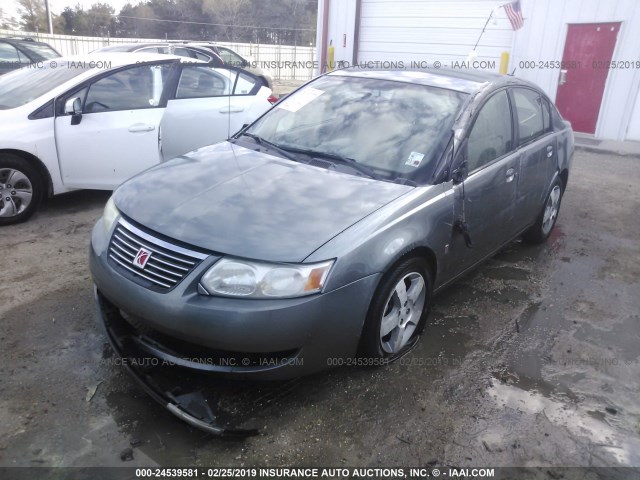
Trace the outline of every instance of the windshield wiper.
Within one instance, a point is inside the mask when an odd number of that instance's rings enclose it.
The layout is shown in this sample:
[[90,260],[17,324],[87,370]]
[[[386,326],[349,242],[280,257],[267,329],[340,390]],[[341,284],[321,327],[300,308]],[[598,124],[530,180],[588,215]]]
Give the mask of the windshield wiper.
[[246,136],[253,139],[257,144],[261,146],[265,146],[271,149],[276,151],[286,158],[294,161],[299,162],[299,160],[296,156],[291,154],[288,150],[281,147],[257,135],[247,132],[243,132],[238,136]]
[[329,152],[318,151],[310,149],[304,149],[286,146],[288,147],[280,147],[289,152],[303,154],[311,157],[324,159],[345,165],[363,174],[372,179],[381,180],[381,177],[371,168],[351,158],[341,156],[341,155]]
[[286,146],[281,146],[271,142],[257,135],[244,131],[237,136],[246,136],[253,139],[259,145],[268,147],[278,152],[284,157],[294,161],[301,162],[300,158],[293,154],[301,154],[309,157],[325,159],[337,163],[343,164],[359,172],[372,179],[381,180],[381,177],[374,172],[371,168],[358,162],[354,159],[346,157],[333,153]]

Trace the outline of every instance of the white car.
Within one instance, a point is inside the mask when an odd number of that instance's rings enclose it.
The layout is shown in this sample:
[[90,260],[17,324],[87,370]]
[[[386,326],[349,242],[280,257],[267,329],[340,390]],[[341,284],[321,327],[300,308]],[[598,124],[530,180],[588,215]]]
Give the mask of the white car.
[[162,54],[133,53],[129,54],[93,54],[89,56],[60,58],[20,69],[0,77],[0,226],[25,220],[36,210],[42,198],[76,189],[98,189],[111,190],[130,177],[160,162],[226,139],[269,109],[271,92],[257,77],[239,69],[213,67],[197,60]]

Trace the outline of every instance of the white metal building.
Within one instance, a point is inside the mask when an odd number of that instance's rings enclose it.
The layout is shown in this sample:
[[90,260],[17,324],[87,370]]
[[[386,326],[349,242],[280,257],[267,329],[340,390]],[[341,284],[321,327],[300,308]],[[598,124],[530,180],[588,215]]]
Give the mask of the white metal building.
[[[336,61],[351,65],[392,67],[433,66],[436,61],[446,67],[499,69],[501,52],[510,52],[509,72],[538,84],[558,106],[562,114],[572,122],[574,130],[592,135],[597,139],[630,140],[640,141],[640,1],[633,0],[520,0],[525,26],[514,32],[502,6],[513,0],[319,0],[317,48],[319,59],[327,60],[331,43]],[[486,28],[476,48],[474,57],[470,55],[486,23]],[[476,62],[460,63],[473,58]]]

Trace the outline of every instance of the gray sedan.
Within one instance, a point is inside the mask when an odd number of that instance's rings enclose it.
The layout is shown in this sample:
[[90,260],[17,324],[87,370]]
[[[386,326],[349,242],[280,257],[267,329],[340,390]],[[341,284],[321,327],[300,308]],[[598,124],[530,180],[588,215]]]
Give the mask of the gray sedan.
[[519,236],[532,243],[547,240],[555,224],[568,179],[574,146],[572,130],[543,92],[533,85],[509,76],[455,71],[383,71],[343,70],[319,77],[302,87],[228,141],[194,151],[133,177],[114,192],[92,234],[90,261],[101,316],[114,347],[122,355],[137,355],[196,370],[249,378],[283,379],[349,363],[380,365],[401,357],[415,345],[424,329],[433,294]]

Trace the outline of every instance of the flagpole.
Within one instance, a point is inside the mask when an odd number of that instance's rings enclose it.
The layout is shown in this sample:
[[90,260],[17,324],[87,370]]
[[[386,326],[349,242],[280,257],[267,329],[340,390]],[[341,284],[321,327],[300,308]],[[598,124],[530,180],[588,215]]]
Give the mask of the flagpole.
[[495,8],[491,11],[491,12],[489,16],[486,21],[481,33],[477,40],[473,49],[475,51],[486,29],[486,27],[491,19],[493,15]]

